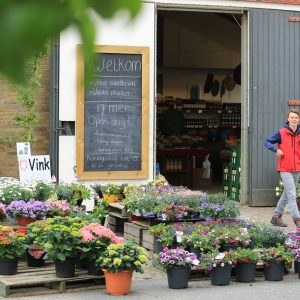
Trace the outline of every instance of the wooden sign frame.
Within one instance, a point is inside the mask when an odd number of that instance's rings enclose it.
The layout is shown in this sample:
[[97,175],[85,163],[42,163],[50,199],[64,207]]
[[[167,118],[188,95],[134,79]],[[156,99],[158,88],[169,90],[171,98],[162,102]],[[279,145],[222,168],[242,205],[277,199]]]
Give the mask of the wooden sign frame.
[[141,138],[142,138],[141,145],[141,170],[135,171],[85,171],[84,168],[84,62],[82,54],[82,46],[77,44],[77,95],[76,118],[76,155],[77,175],[79,180],[92,180],[103,179],[107,180],[114,179],[147,179],[149,176],[149,98],[149,47],[131,46],[95,46],[94,53],[123,54],[142,54],[142,97],[141,102],[142,106],[141,113],[141,123],[142,127]]

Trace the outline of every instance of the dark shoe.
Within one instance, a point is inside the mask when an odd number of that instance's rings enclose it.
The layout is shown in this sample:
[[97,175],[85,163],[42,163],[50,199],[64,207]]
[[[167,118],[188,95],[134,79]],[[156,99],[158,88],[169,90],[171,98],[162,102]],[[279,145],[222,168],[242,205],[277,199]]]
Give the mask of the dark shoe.
[[[270,222],[275,226],[283,227],[287,227],[287,223],[286,225],[282,220],[282,216],[272,216],[272,218]],[[300,226],[300,218],[299,220],[299,228]]]
[[294,222],[297,228],[300,228],[300,218],[296,218],[295,220],[294,218]]

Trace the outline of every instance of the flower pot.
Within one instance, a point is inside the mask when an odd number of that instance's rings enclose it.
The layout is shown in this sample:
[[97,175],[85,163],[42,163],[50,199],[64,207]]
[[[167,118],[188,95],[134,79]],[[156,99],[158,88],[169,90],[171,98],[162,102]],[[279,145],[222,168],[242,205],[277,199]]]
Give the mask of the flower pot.
[[215,267],[212,268],[210,276],[211,278],[211,284],[213,285],[220,286],[229,285],[230,283],[231,274],[232,266],[231,264],[226,264],[222,267],[219,265]]
[[262,242],[262,246],[263,248],[267,248],[276,247],[276,242]]
[[103,269],[105,276],[106,290],[108,294],[115,295],[124,295],[129,294],[131,290],[132,276],[133,271],[129,270],[125,270],[118,273],[113,273],[106,271],[108,270]]
[[172,267],[174,268],[167,269],[168,287],[172,289],[180,289],[187,288],[190,275],[190,269],[186,267]]
[[284,268],[284,262],[268,262],[268,264],[264,266],[264,268],[265,280],[270,281],[279,281],[283,280]]
[[154,248],[156,253],[159,253],[163,251],[163,245],[161,241],[157,239],[159,238],[155,237],[154,240],[154,244],[155,242]]
[[248,282],[253,282],[255,281],[256,263],[237,263],[235,269],[236,280],[239,282],[250,283]]
[[24,226],[26,226],[31,223],[35,222],[37,220],[33,219],[32,219],[28,217],[19,216],[18,218],[17,216],[18,225],[26,227]]
[[110,203],[116,202],[118,199],[117,195],[113,194],[104,194],[103,192],[103,198],[105,199]]
[[75,265],[76,259],[74,258],[69,258],[71,259],[67,259],[63,262],[59,260],[55,260],[54,263],[55,263],[56,277],[65,278],[70,277],[74,277],[75,275]]
[[201,252],[199,247],[194,247],[196,248],[192,247],[191,246],[191,251],[190,252],[194,253],[197,257],[198,260],[200,260],[202,255],[202,252]]
[[223,252],[227,251],[226,252],[231,250],[235,250],[239,247],[240,247],[242,246],[231,244],[223,244],[221,247],[221,251]]
[[14,275],[17,273],[18,267],[18,260],[16,259],[4,259],[0,258],[0,275]]
[[40,267],[44,266],[45,262],[44,257],[45,254],[44,254],[39,258],[38,259],[33,256],[27,251],[26,252],[26,256],[27,266],[32,267]]
[[300,263],[298,261],[294,261],[294,269],[295,273],[299,273],[299,265]]
[[87,269],[88,267],[88,260],[85,258],[83,259],[79,257],[77,257],[75,263],[75,267],[78,269]]
[[87,265],[88,273],[89,275],[98,276],[103,275],[103,271],[95,264],[95,261],[87,261]]

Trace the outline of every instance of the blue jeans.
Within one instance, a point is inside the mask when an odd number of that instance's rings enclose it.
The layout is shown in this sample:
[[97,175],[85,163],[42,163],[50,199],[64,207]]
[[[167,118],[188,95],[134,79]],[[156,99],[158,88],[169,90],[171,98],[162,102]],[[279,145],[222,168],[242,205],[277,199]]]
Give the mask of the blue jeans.
[[284,190],[281,196],[273,213],[273,216],[280,216],[282,215],[287,204],[288,204],[291,211],[292,216],[293,220],[300,217],[296,199],[296,186],[300,176],[300,172],[280,172],[280,175],[283,182],[284,188]]

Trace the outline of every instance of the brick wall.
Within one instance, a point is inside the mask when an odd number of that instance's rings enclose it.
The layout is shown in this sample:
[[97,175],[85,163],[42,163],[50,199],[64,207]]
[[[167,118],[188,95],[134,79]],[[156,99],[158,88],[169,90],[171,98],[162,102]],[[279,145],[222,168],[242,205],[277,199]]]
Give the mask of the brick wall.
[[[46,57],[41,60],[40,69],[42,76],[42,81],[41,79],[42,86],[39,92],[34,109],[39,114],[39,121],[35,128],[34,132],[37,140],[31,147],[31,151],[33,155],[40,155],[49,154],[49,143],[50,133],[49,129],[50,121],[50,109],[49,105],[50,99],[50,57]],[[7,80],[0,77],[0,136],[10,136],[17,137],[20,130],[14,126],[13,119],[14,115],[18,112],[26,111],[19,103],[16,99],[16,95],[15,90],[16,86]],[[16,156],[16,146],[10,147],[0,144],[0,176],[9,176],[18,178],[18,166]]]

